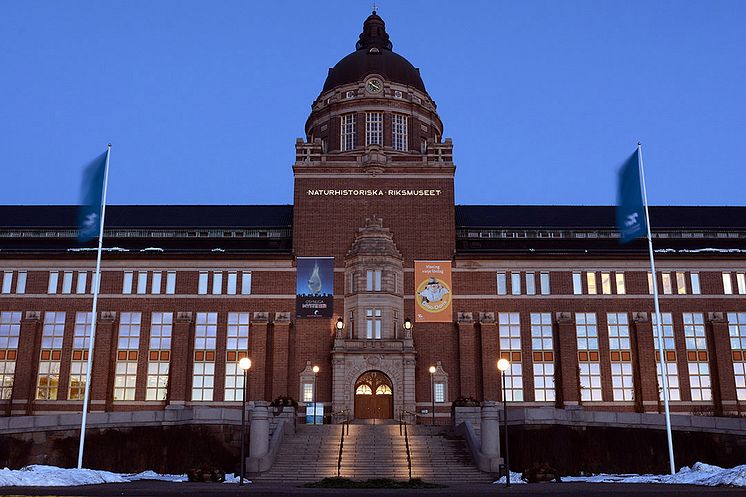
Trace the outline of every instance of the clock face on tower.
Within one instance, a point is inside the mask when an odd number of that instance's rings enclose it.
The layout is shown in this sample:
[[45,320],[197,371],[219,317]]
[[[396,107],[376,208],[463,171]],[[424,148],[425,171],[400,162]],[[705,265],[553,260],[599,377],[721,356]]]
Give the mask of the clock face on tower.
[[383,87],[382,81],[377,78],[372,78],[366,81],[366,88],[369,93],[377,94],[381,92]]

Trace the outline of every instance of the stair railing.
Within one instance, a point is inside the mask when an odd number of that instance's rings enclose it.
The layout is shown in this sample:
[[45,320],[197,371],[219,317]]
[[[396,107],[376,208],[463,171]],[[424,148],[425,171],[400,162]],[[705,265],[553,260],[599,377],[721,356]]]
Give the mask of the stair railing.
[[337,470],[337,477],[340,477],[341,473],[341,466],[344,442],[345,435],[349,435],[350,415],[350,409],[344,409],[324,416],[330,418],[330,423],[334,423],[336,419],[338,419],[344,416],[344,418],[341,423],[341,433],[338,453]]
[[402,433],[402,427],[403,429],[403,434],[405,441],[408,469],[409,479],[412,480],[412,467],[411,450],[408,437],[408,426],[407,417],[413,417],[416,421],[418,414],[413,412],[402,409],[400,412],[399,424],[400,426],[400,436]]

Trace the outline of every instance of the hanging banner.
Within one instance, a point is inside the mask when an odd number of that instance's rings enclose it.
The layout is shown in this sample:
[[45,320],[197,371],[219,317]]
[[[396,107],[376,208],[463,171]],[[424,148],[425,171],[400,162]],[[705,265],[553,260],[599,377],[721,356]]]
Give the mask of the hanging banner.
[[296,318],[331,318],[333,314],[333,301],[334,261],[333,257],[313,258],[304,258],[297,258],[296,310]]
[[453,321],[451,307],[452,294],[451,290],[452,286],[451,261],[415,261],[415,299],[416,303],[415,322],[449,322]]

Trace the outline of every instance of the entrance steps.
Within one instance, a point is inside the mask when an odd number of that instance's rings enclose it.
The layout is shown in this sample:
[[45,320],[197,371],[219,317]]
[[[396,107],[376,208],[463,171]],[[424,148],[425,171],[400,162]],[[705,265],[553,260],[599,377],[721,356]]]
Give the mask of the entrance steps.
[[[344,440],[340,471],[340,476],[358,480],[377,478],[388,478],[406,481],[409,477],[405,437],[399,434],[399,424],[351,424]],[[286,436],[271,470],[254,479],[258,481],[309,482],[337,476],[337,468],[342,425],[321,425],[317,426],[299,425],[296,434]],[[448,436],[447,427],[407,426],[413,478],[421,478],[426,481],[447,483],[468,482],[491,482],[493,478],[474,467],[468,447],[463,439]]]

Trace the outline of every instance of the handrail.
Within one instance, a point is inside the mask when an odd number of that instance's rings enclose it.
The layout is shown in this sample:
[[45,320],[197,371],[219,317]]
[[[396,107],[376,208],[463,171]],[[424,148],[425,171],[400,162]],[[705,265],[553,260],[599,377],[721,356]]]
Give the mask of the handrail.
[[349,426],[350,422],[349,415],[349,409],[344,409],[338,413],[346,413],[346,419],[341,427],[341,433],[339,449],[338,455],[337,472],[337,477],[341,477],[341,467],[343,451],[345,434],[349,435]]
[[408,470],[409,478],[411,481],[412,477],[412,467],[410,447],[408,437],[407,425],[405,423],[404,426],[404,434],[406,450],[407,458]]

